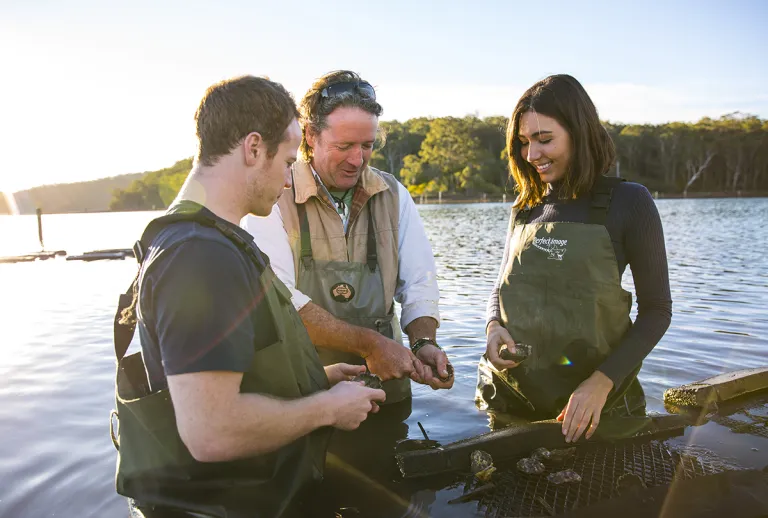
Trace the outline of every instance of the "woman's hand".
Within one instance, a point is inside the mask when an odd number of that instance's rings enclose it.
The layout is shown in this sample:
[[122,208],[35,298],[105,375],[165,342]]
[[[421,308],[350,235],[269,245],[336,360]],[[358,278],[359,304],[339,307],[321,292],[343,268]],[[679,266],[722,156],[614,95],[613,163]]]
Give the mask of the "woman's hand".
[[515,343],[508,331],[496,320],[489,322],[487,329],[487,347],[486,354],[488,359],[497,370],[503,370],[517,367],[519,362],[501,359],[499,355],[502,347],[505,343],[509,350],[515,350]]
[[569,402],[557,418],[558,421],[562,421],[562,431],[566,438],[566,442],[576,442],[586,430],[585,438],[589,440],[599,425],[601,413],[608,395],[613,387],[613,381],[600,371],[595,371],[591,376],[579,385],[569,398]]
[[342,381],[350,381],[367,370],[365,365],[352,365],[344,363],[339,363],[323,367],[331,387]]

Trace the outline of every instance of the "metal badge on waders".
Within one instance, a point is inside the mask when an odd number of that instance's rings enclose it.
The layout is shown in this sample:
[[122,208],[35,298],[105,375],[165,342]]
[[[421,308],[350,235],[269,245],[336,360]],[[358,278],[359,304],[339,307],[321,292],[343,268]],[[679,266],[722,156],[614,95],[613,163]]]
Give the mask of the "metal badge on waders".
[[330,292],[331,297],[337,302],[342,303],[346,303],[350,301],[354,298],[355,294],[355,290],[353,286],[345,282],[341,282],[332,286]]

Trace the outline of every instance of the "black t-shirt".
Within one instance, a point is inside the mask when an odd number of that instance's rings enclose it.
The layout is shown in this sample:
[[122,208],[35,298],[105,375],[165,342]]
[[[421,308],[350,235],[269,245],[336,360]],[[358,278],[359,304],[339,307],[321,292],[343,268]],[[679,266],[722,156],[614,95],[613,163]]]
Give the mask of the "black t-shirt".
[[[255,352],[276,342],[277,333],[259,281],[260,271],[254,262],[218,230],[193,222],[179,222],[164,228],[149,247],[140,279],[138,324],[143,356],[151,389],[155,391],[167,388],[166,376],[205,371],[248,372]],[[199,210],[225,224],[254,246],[252,236],[242,229],[218,217],[200,205],[189,202],[183,202],[170,210],[177,211]]]

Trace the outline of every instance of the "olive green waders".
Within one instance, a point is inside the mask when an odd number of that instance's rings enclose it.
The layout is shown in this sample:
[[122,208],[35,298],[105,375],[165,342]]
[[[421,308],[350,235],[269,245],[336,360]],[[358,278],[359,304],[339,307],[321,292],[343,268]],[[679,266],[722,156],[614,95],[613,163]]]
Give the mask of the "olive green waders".
[[[515,368],[497,371],[484,355],[479,366],[477,399],[493,409],[536,419],[554,418],[563,410],[574,390],[596,370],[620,342],[632,325],[630,318],[631,294],[622,288],[612,242],[604,225],[613,189],[621,179],[599,177],[593,190],[588,223],[527,223],[530,210],[521,210],[513,217],[509,255],[499,292],[502,323],[516,343],[530,346],[530,355]],[[645,401],[643,392],[636,377],[640,364],[609,395],[602,413],[617,416],[644,412]]]
[[[112,438],[118,451],[116,482],[117,493],[134,499],[143,509],[175,509],[216,517],[269,517],[286,516],[301,499],[304,490],[322,479],[325,454],[330,428],[319,429],[271,453],[229,462],[202,463],[194,459],[179,436],[169,390],[150,392],[141,352],[125,356],[135,330],[135,324],[120,324],[122,311],[135,303],[138,276],[126,294],[122,295],[115,321],[115,350],[117,358],[116,407],[111,425]],[[329,386],[323,367],[300,319],[291,302],[290,292],[277,278],[259,251],[228,227],[201,214],[180,213],[163,216],[151,222],[135,249],[140,264],[151,241],[165,227],[179,221],[194,221],[217,229],[251,260],[260,271],[260,284],[278,335],[278,342],[256,352],[250,370],[244,374],[241,386],[242,393],[260,393],[278,398],[293,399],[310,395]]]
[[[384,285],[378,262],[374,223],[369,199],[367,214],[368,222],[366,263],[346,261],[324,261],[313,258],[309,222],[304,204],[297,204],[300,227],[301,250],[299,262],[297,288],[315,303],[336,317],[353,325],[375,330],[387,337],[402,343],[402,336],[392,307],[386,308]],[[386,393],[386,404],[393,404],[411,396],[410,378],[387,380],[382,385]],[[320,358],[325,366],[341,362],[358,365],[365,364],[364,359],[355,354],[318,347]]]

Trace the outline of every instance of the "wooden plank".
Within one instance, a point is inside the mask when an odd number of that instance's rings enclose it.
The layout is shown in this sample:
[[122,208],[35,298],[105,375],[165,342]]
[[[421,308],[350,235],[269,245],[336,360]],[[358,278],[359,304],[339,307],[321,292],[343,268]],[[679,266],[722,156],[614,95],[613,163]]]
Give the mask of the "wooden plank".
[[768,367],[745,369],[726,373],[671,389],[665,390],[663,398],[665,403],[680,407],[700,407],[705,408],[748,394],[768,389]]

